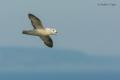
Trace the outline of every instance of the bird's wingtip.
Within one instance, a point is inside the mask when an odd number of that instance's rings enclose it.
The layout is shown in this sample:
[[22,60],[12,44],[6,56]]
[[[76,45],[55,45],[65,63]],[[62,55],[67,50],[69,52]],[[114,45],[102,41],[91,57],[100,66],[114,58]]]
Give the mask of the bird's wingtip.
[[28,16],[31,16],[33,14],[29,13],[28,12]]
[[29,13],[28,12],[28,16],[29,18],[35,16],[33,14]]
[[27,34],[27,31],[22,31],[22,34]]
[[28,13],[28,16],[33,15],[30,13]]
[[46,45],[50,48],[53,48],[53,45]]

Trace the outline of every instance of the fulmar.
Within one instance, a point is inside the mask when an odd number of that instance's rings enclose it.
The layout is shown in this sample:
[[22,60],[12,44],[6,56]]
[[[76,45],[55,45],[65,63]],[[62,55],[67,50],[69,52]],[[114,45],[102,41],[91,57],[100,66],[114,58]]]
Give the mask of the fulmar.
[[33,30],[23,30],[23,32],[21,33],[29,35],[37,36],[41,38],[45,45],[51,48],[53,47],[53,41],[51,37],[50,36],[50,35],[54,35],[58,33],[57,32],[55,28],[45,28],[43,25],[41,20],[32,14],[28,14],[28,16],[31,21],[33,28]]

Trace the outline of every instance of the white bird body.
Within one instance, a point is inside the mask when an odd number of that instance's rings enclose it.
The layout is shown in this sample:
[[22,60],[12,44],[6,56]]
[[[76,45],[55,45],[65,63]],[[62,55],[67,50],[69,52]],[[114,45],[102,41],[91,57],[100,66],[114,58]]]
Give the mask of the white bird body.
[[25,33],[29,35],[40,36],[44,36],[53,35],[57,33],[52,32],[51,28],[46,28],[44,29],[36,29],[30,30],[26,31],[28,30],[23,31],[24,33],[27,32]]
[[51,32],[46,29],[36,29],[35,31],[37,35],[38,33],[38,36],[44,35],[43,36],[51,35]]
[[30,35],[39,36],[44,42],[48,47],[53,47],[53,42],[51,38],[50,39],[50,35],[55,35],[57,33],[56,29],[52,28],[44,28],[41,21],[35,16],[31,14],[28,15],[34,28],[33,30],[24,30],[23,33],[24,34]]

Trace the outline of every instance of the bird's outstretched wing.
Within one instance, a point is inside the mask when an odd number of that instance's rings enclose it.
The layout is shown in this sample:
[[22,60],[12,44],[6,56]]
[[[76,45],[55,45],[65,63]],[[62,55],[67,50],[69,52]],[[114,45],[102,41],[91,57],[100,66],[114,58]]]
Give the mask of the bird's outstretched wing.
[[39,28],[43,29],[44,28],[42,24],[41,20],[32,14],[28,14],[29,19],[30,19],[32,24],[34,28],[34,29]]
[[43,41],[45,45],[52,48],[53,46],[53,42],[50,36],[40,36],[40,37]]

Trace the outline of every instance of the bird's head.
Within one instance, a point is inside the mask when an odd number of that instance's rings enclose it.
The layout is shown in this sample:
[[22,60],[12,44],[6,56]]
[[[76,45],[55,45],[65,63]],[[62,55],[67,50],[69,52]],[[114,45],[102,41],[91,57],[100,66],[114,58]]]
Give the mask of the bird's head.
[[58,33],[56,29],[54,28],[50,28],[52,34],[54,35]]
[[52,35],[56,35],[58,33],[56,29],[54,28],[47,28],[47,29],[50,33]]

